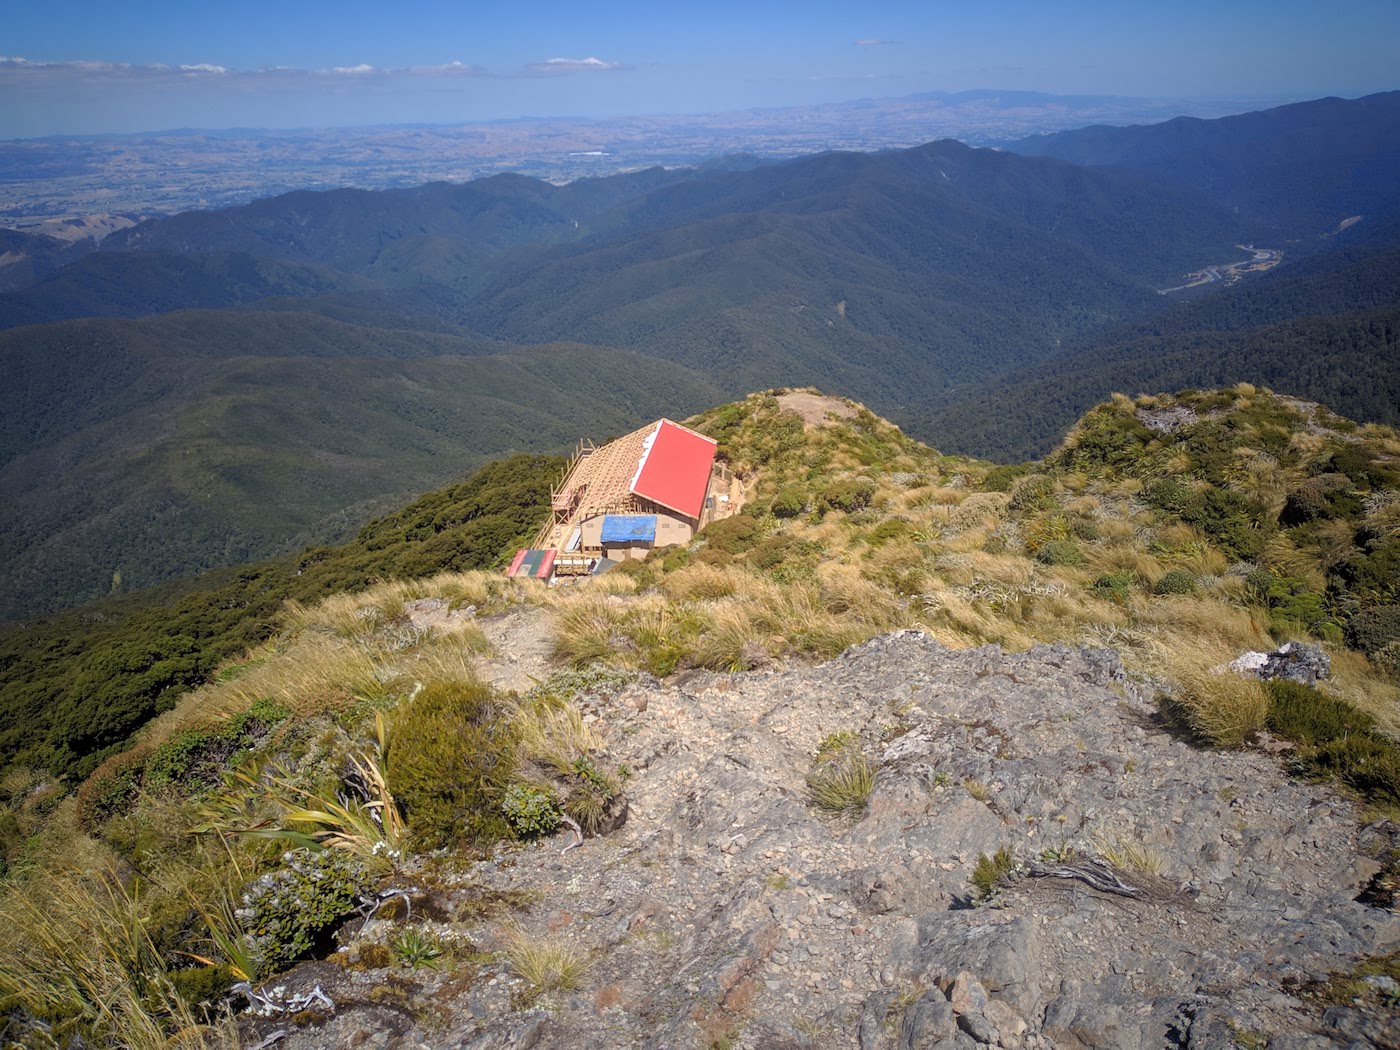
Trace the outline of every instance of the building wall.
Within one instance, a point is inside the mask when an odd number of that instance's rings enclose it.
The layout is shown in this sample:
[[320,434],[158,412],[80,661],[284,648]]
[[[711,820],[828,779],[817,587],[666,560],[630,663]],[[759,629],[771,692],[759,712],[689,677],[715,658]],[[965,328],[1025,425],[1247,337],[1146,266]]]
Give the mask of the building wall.
[[[651,544],[623,546],[611,543],[605,552],[600,541],[604,515],[597,515],[580,523],[580,551],[594,555],[604,553],[611,558],[621,559],[629,557],[644,558],[653,548]],[[656,547],[688,543],[695,535],[695,522],[671,512],[652,509],[650,504],[647,509],[638,509],[630,513],[650,514],[655,513],[657,517]]]

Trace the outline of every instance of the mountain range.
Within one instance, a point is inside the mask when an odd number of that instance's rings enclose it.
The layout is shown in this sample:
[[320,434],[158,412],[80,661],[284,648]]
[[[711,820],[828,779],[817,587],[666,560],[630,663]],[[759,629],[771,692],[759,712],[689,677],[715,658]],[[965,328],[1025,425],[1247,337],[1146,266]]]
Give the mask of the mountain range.
[[[357,522],[499,453],[550,451],[769,384],[812,384],[863,399],[917,435],[960,451],[1016,459],[1042,452],[1081,410],[1110,392],[1254,379],[1366,418],[1394,421],[1397,381],[1394,348],[1397,229],[1393,177],[1400,92],[1351,101],[1330,99],[1209,122],[1186,118],[1141,128],[1093,128],[1025,141],[1004,152],[947,141],[868,154],[832,152],[775,163],[748,157],[691,169],[652,169],[558,186],[517,175],[388,191],[295,192],[241,206],[146,220],[94,243],[8,233],[0,308],[0,357],[8,376],[0,436],[0,559],[12,584],[0,614],[8,619],[349,533]],[[1282,265],[1179,303],[1159,290],[1183,284],[1182,274],[1240,259],[1239,243],[1282,249]]]

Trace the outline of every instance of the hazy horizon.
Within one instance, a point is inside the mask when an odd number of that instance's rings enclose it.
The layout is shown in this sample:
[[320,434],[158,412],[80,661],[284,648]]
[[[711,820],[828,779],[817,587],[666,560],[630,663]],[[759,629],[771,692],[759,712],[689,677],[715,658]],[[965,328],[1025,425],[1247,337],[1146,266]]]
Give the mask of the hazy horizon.
[[1331,5],[1246,2],[1230,5],[1187,0],[1167,10],[1131,10],[1100,0],[1050,8],[1023,0],[969,10],[949,5],[867,4],[857,10],[826,2],[771,5],[720,3],[700,12],[625,3],[594,11],[561,4],[536,6],[529,20],[502,4],[464,6],[428,0],[368,12],[322,1],[287,6],[255,0],[234,8],[137,4],[120,7],[80,0],[61,9],[33,5],[11,13],[0,59],[0,138],[237,128],[276,130],[497,122],[525,118],[601,120],[652,115],[682,116],[899,97],[933,91],[995,90],[1152,99],[1233,100],[1264,104],[1334,95],[1354,97],[1396,88],[1392,44],[1400,35],[1400,6],[1385,0],[1341,0]]

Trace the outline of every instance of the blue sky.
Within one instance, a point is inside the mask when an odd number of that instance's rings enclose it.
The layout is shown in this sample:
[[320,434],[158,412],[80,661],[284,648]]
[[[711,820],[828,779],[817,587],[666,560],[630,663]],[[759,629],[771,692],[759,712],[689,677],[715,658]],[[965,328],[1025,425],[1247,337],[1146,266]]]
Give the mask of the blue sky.
[[1297,99],[1333,94],[1352,96],[1400,87],[1394,48],[1400,40],[1400,0],[1176,0],[1172,3],[987,0],[981,3],[829,3],[604,3],[402,2],[398,5],[255,0],[166,3],[71,0],[56,4],[4,0],[0,50],[0,137],[180,127],[301,127],[403,122],[448,122],[533,116],[704,112],[975,88],[1166,97]]

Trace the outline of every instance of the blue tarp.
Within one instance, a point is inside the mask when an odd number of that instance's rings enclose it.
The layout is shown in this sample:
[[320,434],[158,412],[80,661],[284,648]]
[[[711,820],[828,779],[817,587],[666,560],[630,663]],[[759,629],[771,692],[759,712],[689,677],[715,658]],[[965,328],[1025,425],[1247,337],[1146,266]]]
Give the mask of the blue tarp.
[[657,515],[604,515],[601,533],[601,544],[616,543],[655,542],[657,523]]

